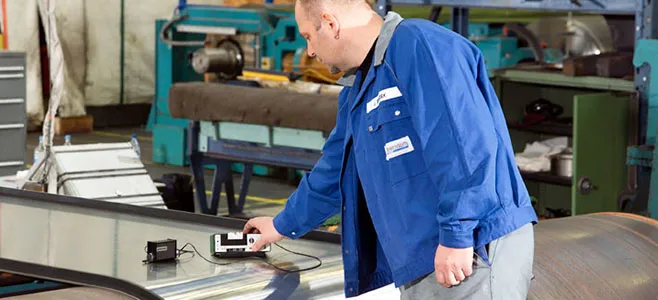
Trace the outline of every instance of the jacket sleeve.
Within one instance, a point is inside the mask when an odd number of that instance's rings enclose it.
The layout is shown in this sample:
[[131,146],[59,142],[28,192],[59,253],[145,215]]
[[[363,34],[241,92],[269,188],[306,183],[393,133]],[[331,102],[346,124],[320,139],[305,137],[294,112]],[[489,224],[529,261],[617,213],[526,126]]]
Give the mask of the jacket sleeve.
[[319,226],[330,217],[340,212],[341,202],[339,187],[339,180],[343,153],[344,127],[339,117],[336,125],[328,137],[322,150],[322,155],[312,170],[304,175],[297,189],[289,198],[283,210],[274,217],[274,225],[279,233],[292,239],[297,239]]
[[438,209],[437,217],[440,233],[439,244],[452,248],[474,247],[474,233],[479,221],[496,209],[498,201],[495,186],[495,166],[498,138],[485,96],[480,91],[477,78],[479,67],[483,62],[480,52],[457,38],[445,39],[435,42],[421,32],[409,32],[403,42],[397,42],[389,65],[397,76],[399,88],[409,108],[414,128],[420,139],[424,159],[433,182],[438,191],[437,200]]

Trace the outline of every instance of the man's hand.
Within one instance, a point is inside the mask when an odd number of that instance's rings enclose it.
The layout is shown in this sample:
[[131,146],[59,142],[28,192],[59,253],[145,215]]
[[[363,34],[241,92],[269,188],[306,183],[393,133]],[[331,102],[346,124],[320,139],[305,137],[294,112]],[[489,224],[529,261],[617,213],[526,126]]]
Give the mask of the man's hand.
[[260,239],[252,246],[252,251],[257,251],[261,249],[264,245],[278,242],[285,237],[279,233],[274,226],[272,217],[256,217],[248,221],[243,230],[243,233],[260,233],[261,235]]
[[459,249],[449,248],[439,245],[437,249],[434,262],[435,266],[435,273],[439,284],[446,287],[450,287],[458,284],[472,274],[473,254],[473,247]]

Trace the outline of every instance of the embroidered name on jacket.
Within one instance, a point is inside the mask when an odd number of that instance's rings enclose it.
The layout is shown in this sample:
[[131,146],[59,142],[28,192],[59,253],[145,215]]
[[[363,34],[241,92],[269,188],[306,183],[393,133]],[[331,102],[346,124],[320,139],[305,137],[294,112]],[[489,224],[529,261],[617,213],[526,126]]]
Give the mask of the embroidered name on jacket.
[[382,102],[400,97],[402,96],[400,90],[396,87],[392,87],[379,91],[378,95],[367,103],[367,113],[369,113],[373,110],[377,108],[380,104]]
[[398,156],[414,151],[414,148],[408,135],[404,137],[387,143],[386,142],[385,146],[386,159],[387,161]]

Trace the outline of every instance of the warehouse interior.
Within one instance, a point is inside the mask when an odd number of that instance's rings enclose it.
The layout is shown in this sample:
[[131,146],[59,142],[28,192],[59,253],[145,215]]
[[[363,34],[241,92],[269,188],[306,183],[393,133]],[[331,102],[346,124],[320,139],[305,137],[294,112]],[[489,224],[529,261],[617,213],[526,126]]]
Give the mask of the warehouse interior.
[[[277,216],[301,180],[314,167],[335,124],[341,76],[310,55],[296,24],[293,0],[118,0],[112,1],[0,0],[0,298],[23,299],[345,299],[341,243],[341,213],[334,215],[299,240],[285,239],[265,254],[225,257],[220,254],[220,235],[241,232],[246,221],[255,216]],[[377,13],[398,12],[402,17],[427,19],[464,36],[480,50],[507,123],[516,162],[540,222],[535,226],[534,276],[527,299],[656,299],[658,288],[658,212],[658,173],[653,174],[658,116],[658,84],[651,83],[658,68],[652,68],[658,52],[658,27],[651,18],[658,13],[658,2],[649,0],[508,0],[368,0]],[[390,284],[352,299],[400,299],[400,292]],[[173,242],[173,257],[158,259],[157,245]]]

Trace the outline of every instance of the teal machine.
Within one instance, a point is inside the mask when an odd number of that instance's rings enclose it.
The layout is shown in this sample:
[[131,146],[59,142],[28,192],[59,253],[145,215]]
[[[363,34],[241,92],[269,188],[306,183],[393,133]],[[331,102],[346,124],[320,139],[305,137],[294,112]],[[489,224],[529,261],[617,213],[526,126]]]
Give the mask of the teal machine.
[[243,34],[256,34],[252,47],[256,50],[253,60],[259,69],[262,64],[273,63],[269,67],[275,71],[282,71],[283,56],[294,52],[297,63],[306,45],[305,40],[299,35],[293,14],[265,9],[242,9],[218,6],[185,5],[182,0],[181,5],[172,20],[156,20],[156,76],[154,104],[151,109],[147,129],[153,131],[153,162],[183,166],[189,164],[186,147],[188,120],[172,118],[168,107],[169,89],[174,82],[204,81],[204,76],[196,72],[190,62],[191,56],[198,50],[204,48],[208,34],[219,35],[233,38]]
[[[481,51],[486,62],[486,66],[490,77],[493,76],[493,71],[497,69],[516,65],[520,63],[532,61],[553,64],[560,64],[565,54],[560,49],[548,48],[543,48],[533,33],[526,29],[523,24],[515,23],[510,23],[497,25],[493,24],[479,23],[468,23],[468,39],[472,41]],[[452,30],[450,23],[446,23],[441,25]]]
[[[218,6],[185,5],[181,0],[181,5],[171,20],[156,20],[156,70],[155,99],[150,114],[147,129],[153,131],[153,162],[182,166],[190,164],[186,147],[189,120],[172,118],[168,107],[169,89],[174,82],[204,81],[204,76],[193,69],[189,59],[196,51],[207,46],[207,35],[220,35],[234,38],[242,34],[254,34],[258,36],[249,47],[256,49],[252,58],[256,67],[282,72],[283,56],[294,53],[293,65],[298,65],[306,45],[305,40],[299,35],[293,14],[267,9],[248,9]],[[538,43],[532,41],[522,27],[507,23],[504,27],[511,27],[512,35],[503,34],[503,27],[479,23],[473,23],[469,25],[469,37],[482,51],[489,71],[527,61],[557,62],[561,56],[561,52],[548,49],[537,51]],[[258,136],[248,124],[231,124],[223,131],[233,135],[246,136]],[[261,175],[267,173],[262,166],[257,166],[256,174]],[[519,39],[525,39],[530,46],[519,47]],[[294,133],[285,139],[295,139],[300,133]],[[240,166],[235,164],[234,169],[239,170]],[[204,133],[210,130],[204,129]]]
[[654,39],[642,39],[637,41],[633,60],[633,64],[637,68],[636,81],[638,89],[637,98],[646,97],[644,101],[646,105],[640,108],[640,115],[644,114],[645,124],[639,124],[641,131],[640,136],[645,136],[645,143],[629,147],[627,153],[627,165],[636,168],[635,177],[631,182],[628,191],[620,196],[620,210],[627,212],[640,213],[658,220],[658,151],[656,151],[658,126],[658,83],[654,82],[658,77],[658,40]]

